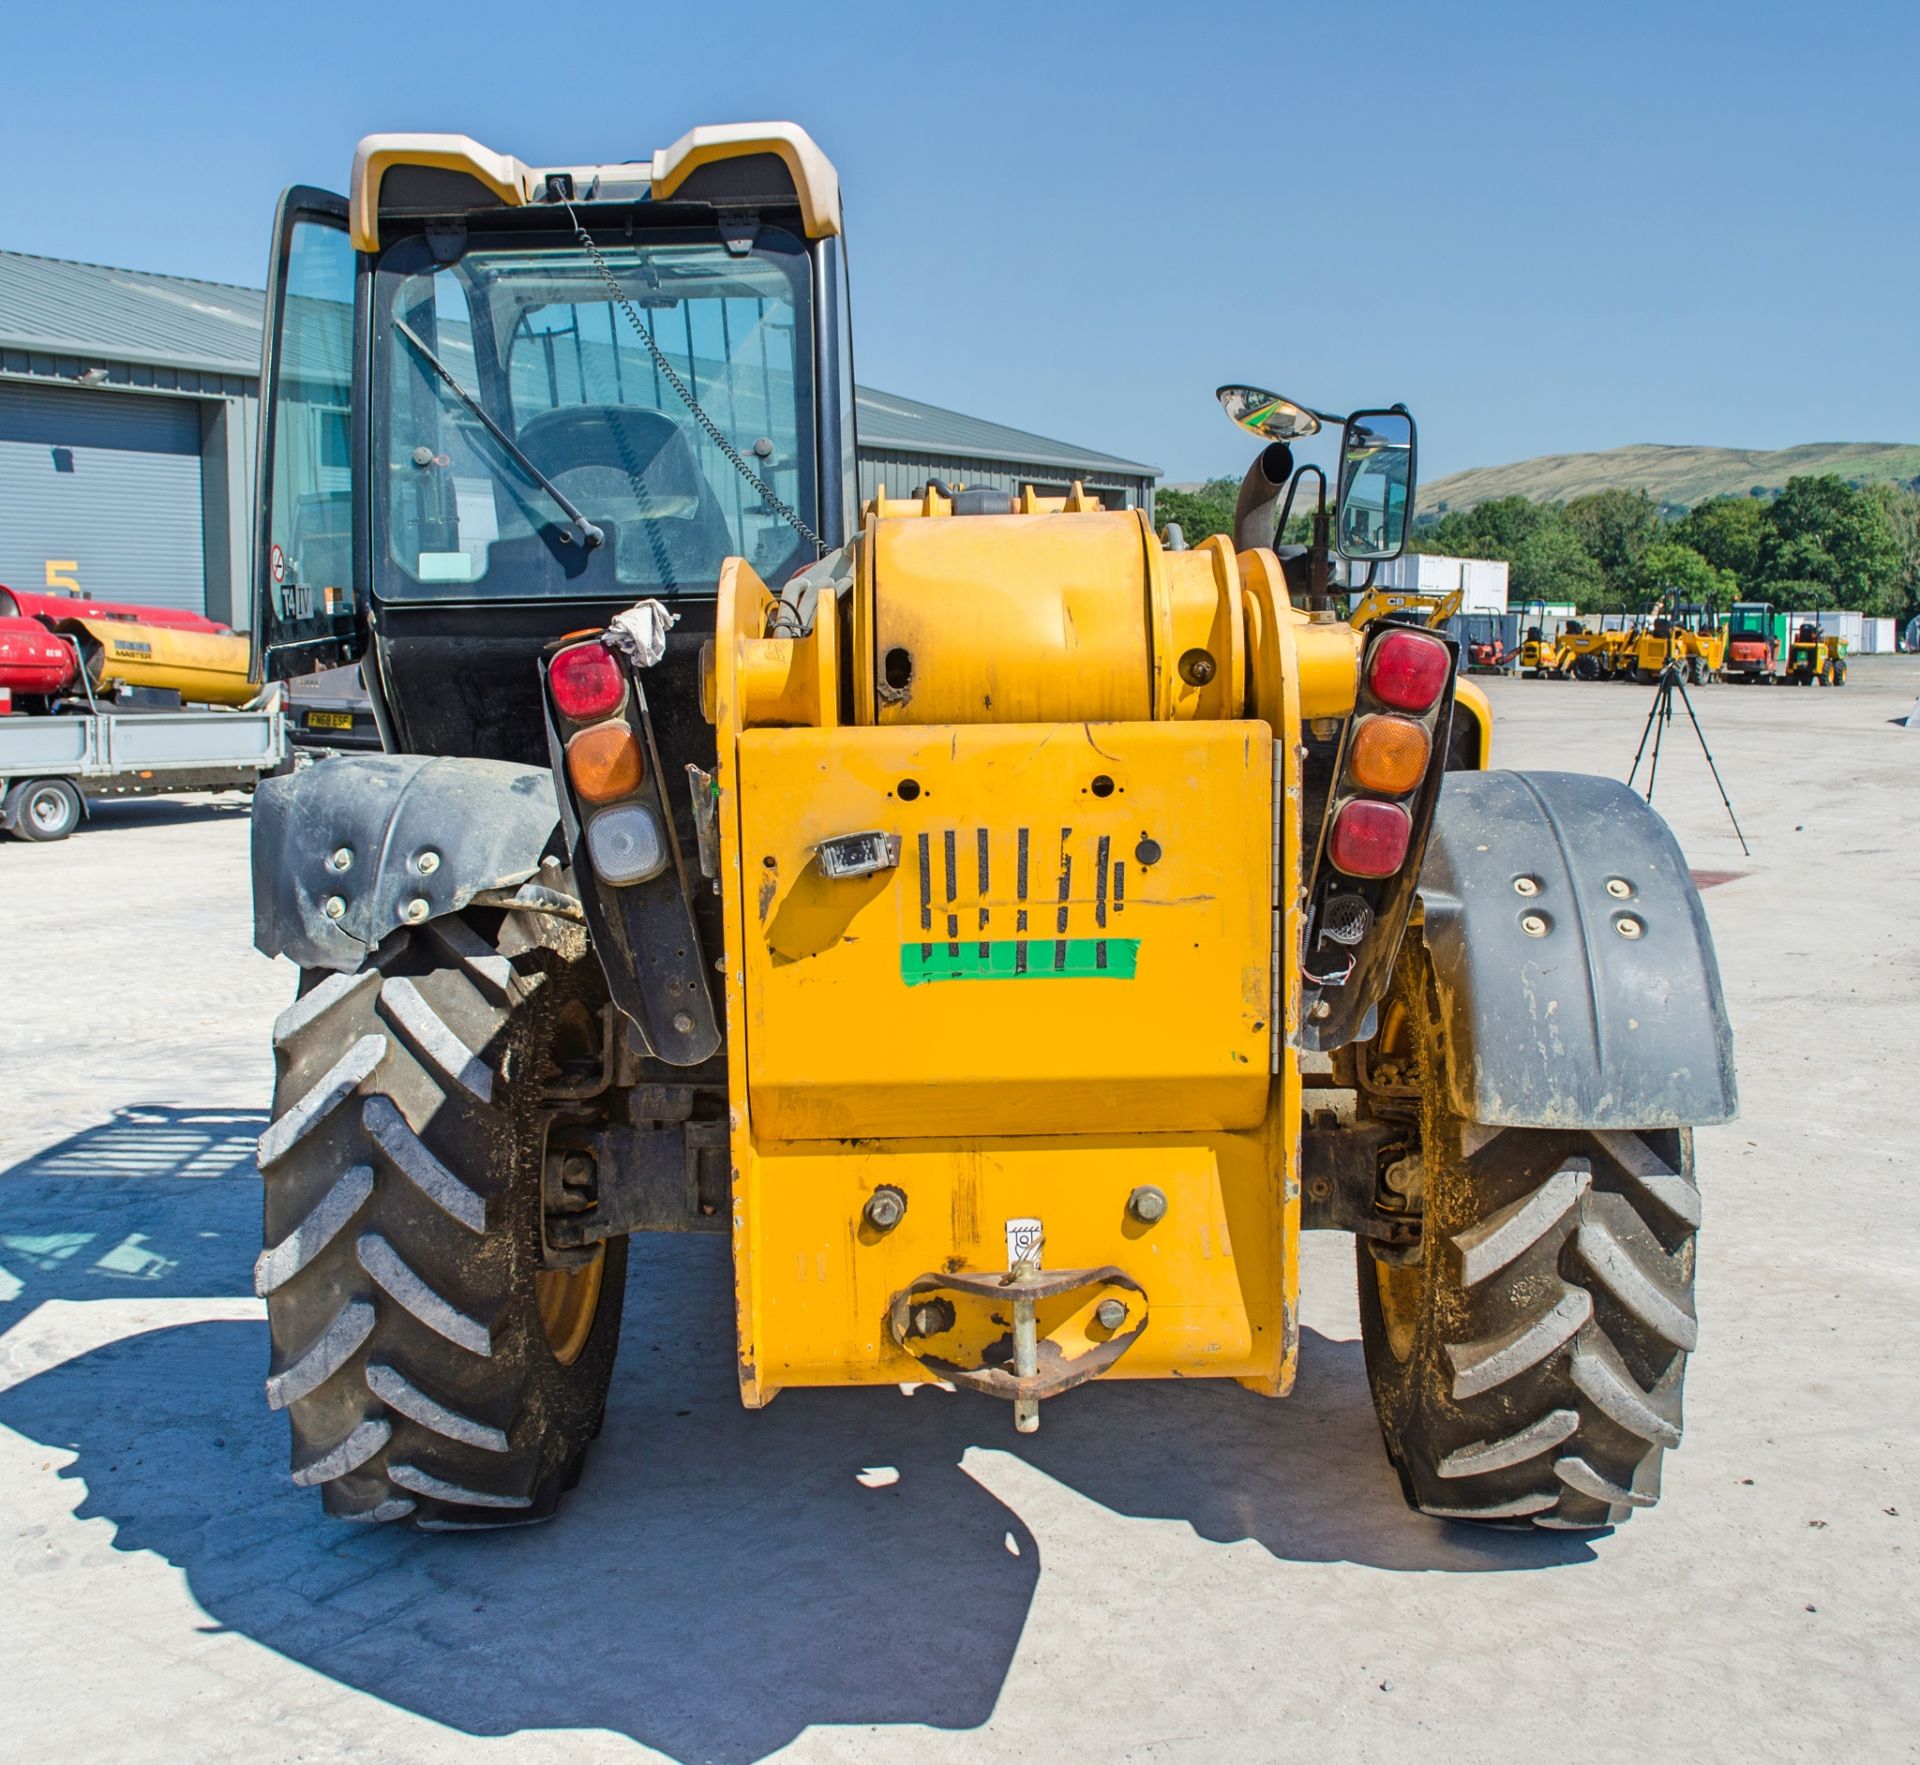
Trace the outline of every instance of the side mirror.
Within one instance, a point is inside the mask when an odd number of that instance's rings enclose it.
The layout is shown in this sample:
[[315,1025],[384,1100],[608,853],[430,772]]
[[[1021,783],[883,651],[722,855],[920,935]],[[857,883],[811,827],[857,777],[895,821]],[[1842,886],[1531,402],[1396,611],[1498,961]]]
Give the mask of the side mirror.
[[1245,430],[1267,441],[1291,441],[1311,436],[1320,429],[1323,419],[1320,414],[1272,392],[1252,387],[1230,385],[1217,388],[1216,396],[1229,418]]
[[1336,519],[1336,550],[1349,561],[1378,561],[1398,557],[1404,549],[1410,525],[1416,481],[1416,437],[1413,419],[1402,406],[1387,410],[1356,412],[1347,419],[1342,439],[1339,496]]

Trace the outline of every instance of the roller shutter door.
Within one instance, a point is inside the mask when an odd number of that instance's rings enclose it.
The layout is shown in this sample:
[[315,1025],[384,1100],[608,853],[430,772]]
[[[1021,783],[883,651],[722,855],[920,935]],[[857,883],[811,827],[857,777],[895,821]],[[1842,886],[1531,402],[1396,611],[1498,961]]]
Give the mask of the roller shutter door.
[[90,596],[203,611],[205,592],[199,403],[195,400],[0,382],[0,584],[44,592],[53,576],[70,577]]

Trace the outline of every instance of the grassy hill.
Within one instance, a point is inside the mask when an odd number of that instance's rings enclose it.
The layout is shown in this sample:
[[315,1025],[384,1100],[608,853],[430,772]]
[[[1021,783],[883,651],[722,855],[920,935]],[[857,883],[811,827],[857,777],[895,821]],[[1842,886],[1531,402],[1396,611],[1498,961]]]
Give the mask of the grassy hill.
[[1608,488],[1645,489],[1656,501],[1689,506],[1715,495],[1746,495],[1757,485],[1776,491],[1792,476],[1830,473],[1864,483],[1886,480],[1908,482],[1920,477],[1920,445],[1876,443],[1816,443],[1773,451],[1643,444],[1590,453],[1542,456],[1504,466],[1469,469],[1419,487],[1418,508],[1422,515],[1470,508],[1481,502],[1517,494],[1539,502],[1562,502]]

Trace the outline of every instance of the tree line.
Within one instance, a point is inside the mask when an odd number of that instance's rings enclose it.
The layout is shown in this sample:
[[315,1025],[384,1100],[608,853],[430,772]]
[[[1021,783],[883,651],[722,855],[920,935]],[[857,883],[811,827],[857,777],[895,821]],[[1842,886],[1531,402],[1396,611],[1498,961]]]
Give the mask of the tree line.
[[[1634,611],[1660,598],[1724,609],[1735,600],[1766,601],[1793,611],[1841,607],[1904,619],[1920,609],[1920,485],[1854,485],[1835,475],[1794,477],[1779,491],[1714,497],[1685,510],[1664,509],[1643,490],[1609,489],[1554,505],[1515,495],[1416,519],[1410,551],[1507,562],[1510,567],[1509,604],[1517,609],[1529,601],[1570,602],[1585,611]],[[1219,478],[1193,491],[1163,490],[1155,498],[1157,522],[1179,521],[1189,542],[1231,530],[1237,482]],[[1296,516],[1286,539],[1305,542],[1304,520]]]

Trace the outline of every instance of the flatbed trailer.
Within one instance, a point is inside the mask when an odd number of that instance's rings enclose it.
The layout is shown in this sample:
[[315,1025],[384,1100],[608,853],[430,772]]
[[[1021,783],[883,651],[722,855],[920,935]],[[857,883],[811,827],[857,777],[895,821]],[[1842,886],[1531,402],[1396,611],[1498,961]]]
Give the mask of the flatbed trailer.
[[91,800],[223,789],[248,789],[288,764],[289,749],[284,715],[279,709],[234,711],[203,709],[119,711],[95,708],[47,715],[0,717],[0,832],[35,841],[59,840],[76,830]]

